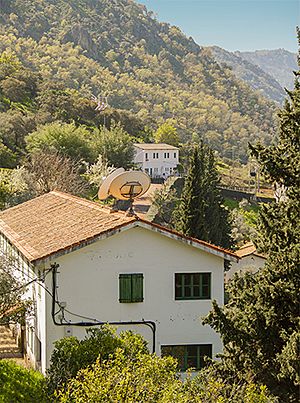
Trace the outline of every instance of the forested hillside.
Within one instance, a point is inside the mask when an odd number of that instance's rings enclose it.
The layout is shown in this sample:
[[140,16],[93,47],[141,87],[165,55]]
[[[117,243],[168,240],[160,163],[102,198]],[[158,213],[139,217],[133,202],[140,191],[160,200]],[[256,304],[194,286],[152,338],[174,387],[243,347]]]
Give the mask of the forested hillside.
[[237,77],[243,80],[250,85],[253,89],[261,92],[266,97],[282,105],[282,103],[286,96],[284,89],[274,77],[266,72],[257,65],[245,59],[236,52],[235,53],[227,51],[217,46],[209,47],[213,56],[220,64],[230,66]]
[[[24,137],[39,125],[57,120],[90,126],[103,124],[105,114],[107,122],[112,118],[123,123],[126,129],[136,136],[147,139],[160,123],[168,119],[177,127],[182,142],[197,141],[202,138],[223,156],[239,158],[246,161],[248,141],[255,142],[258,138],[268,143],[274,138],[275,124],[274,114],[276,106],[236,78],[230,69],[220,65],[213,59],[208,51],[199,47],[191,38],[187,38],[178,28],[165,23],[159,23],[147,9],[131,0],[0,0],[0,87],[0,134],[4,145],[14,152],[24,148]],[[95,106],[91,100],[91,94],[107,96],[110,107],[101,113],[95,111]]]
[[294,88],[294,76],[293,71],[298,71],[297,59],[297,55],[288,51],[284,49],[276,49],[272,50],[259,50],[252,52],[235,52],[236,55],[260,67],[264,71],[270,75],[284,87],[290,90]]

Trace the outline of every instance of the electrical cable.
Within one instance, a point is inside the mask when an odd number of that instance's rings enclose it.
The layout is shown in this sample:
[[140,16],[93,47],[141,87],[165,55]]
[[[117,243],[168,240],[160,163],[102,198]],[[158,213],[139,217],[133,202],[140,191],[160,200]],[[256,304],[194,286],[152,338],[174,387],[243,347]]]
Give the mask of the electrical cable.
[[[100,325],[108,324],[113,325],[142,325],[146,326],[150,328],[152,332],[152,352],[155,353],[156,335],[156,322],[148,320],[130,321],[100,321],[72,313],[72,312],[66,309],[61,307],[59,301],[56,300],[55,295],[57,292],[57,284],[56,282],[57,270],[59,266],[56,262],[55,264],[51,264],[52,274],[52,301],[51,314],[53,322],[56,326],[77,326],[86,327]],[[91,320],[94,322],[76,322],[66,321],[64,314],[64,310],[72,315],[83,318],[84,319]],[[65,323],[56,321],[55,306],[56,302],[62,309],[63,318],[66,322]]]

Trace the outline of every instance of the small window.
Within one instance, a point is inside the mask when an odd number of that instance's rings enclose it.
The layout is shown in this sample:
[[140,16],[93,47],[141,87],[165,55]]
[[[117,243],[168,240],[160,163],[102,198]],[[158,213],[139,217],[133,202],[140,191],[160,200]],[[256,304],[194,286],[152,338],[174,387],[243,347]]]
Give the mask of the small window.
[[191,368],[198,370],[205,367],[205,358],[203,357],[208,357],[212,358],[212,344],[194,344],[192,345],[170,345],[161,347],[161,352],[162,356],[172,356],[178,360],[178,366],[181,372]]
[[143,274],[119,274],[119,302],[124,303],[143,302]]
[[41,342],[37,336],[35,334],[35,350],[36,360],[39,364],[41,362],[42,356],[42,346]]
[[166,158],[166,153],[164,153],[164,158]]
[[156,154],[156,158],[158,159],[159,158],[159,154],[157,152]]
[[203,299],[211,299],[211,273],[175,273],[175,300],[180,300]]
[[153,153],[153,159],[157,158],[156,157],[156,153]]
[[170,156],[169,151],[167,154],[167,158],[171,157]]
[[174,158],[176,158],[176,152],[174,152]]
[[147,162],[148,158],[148,153],[145,153],[145,159]]

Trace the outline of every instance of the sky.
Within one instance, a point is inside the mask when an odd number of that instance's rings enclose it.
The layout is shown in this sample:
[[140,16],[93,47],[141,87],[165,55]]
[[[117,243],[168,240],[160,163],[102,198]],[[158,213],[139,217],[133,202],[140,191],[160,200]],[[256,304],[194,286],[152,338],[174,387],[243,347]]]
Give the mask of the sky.
[[192,36],[197,43],[204,46],[216,45],[230,51],[250,51],[264,49],[275,49],[282,48],[297,53],[296,25],[300,26],[300,0],[135,0],[139,3],[145,4],[147,8],[155,13],[158,20],[178,26],[187,36]]

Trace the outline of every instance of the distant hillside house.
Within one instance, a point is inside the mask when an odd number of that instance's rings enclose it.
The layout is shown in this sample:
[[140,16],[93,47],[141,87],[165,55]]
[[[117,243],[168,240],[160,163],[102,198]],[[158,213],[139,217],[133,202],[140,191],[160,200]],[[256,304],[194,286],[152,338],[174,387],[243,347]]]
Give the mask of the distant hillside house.
[[163,143],[154,144],[150,143],[135,143],[134,145],[135,151],[134,162],[142,171],[147,173],[151,178],[166,178],[175,173],[179,162],[179,148]]
[[27,295],[34,301],[34,314],[26,318],[25,347],[31,362],[44,373],[49,365],[54,341],[72,335],[82,338],[86,335],[85,328],[108,322],[122,330],[131,329],[143,335],[148,342],[149,349],[159,354],[171,354],[178,358],[182,369],[189,367],[201,368],[204,356],[214,356],[222,350],[221,340],[211,327],[202,325],[201,318],[210,311],[212,299],[223,305],[224,295],[224,260],[237,261],[237,256],[233,253],[200,240],[193,239],[134,216],[129,217],[121,212],[114,212],[93,202],[63,193],[54,191],[0,212],[0,238],[1,252],[14,258],[16,270],[28,285]]

